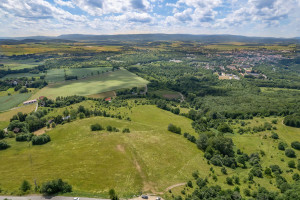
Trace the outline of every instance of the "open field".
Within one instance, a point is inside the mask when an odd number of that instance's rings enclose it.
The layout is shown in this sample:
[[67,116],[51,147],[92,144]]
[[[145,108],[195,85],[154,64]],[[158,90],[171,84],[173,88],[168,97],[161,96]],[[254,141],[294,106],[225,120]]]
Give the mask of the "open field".
[[[187,181],[190,177],[190,172],[198,168],[204,176],[210,168],[203,159],[203,153],[197,149],[195,145],[182,137],[167,131],[167,125],[171,122],[183,126],[184,131],[192,130],[190,120],[159,109],[153,106],[138,106],[133,109],[132,122],[122,120],[99,117],[85,119],[59,126],[48,132],[52,139],[51,143],[41,146],[28,146],[28,142],[16,143],[14,139],[6,139],[13,147],[0,152],[2,163],[0,167],[1,185],[3,190],[12,192],[17,190],[22,180],[26,179],[32,183],[35,178],[38,184],[47,180],[59,177],[69,182],[73,187],[75,194],[85,193],[91,195],[105,196],[110,188],[114,188],[122,196],[129,196],[143,192],[163,193],[168,186]],[[115,126],[121,130],[126,127],[130,128],[131,133],[108,133],[107,131],[91,132],[90,125],[97,122],[104,126],[110,125]],[[154,115],[150,120],[149,113]],[[29,158],[32,157],[32,165]]]
[[1,54],[8,56],[16,55],[31,54],[53,53],[72,53],[85,51],[88,52],[94,52],[113,51],[118,51],[122,48],[119,46],[103,46],[97,45],[97,46],[90,44],[82,44],[78,43],[74,44],[69,44],[65,43],[63,44],[59,44],[42,42],[40,43],[30,43],[26,44],[10,45],[2,45],[0,46],[1,50]]
[[18,113],[19,112],[25,113],[29,113],[35,110],[36,106],[36,104],[30,104],[32,105],[28,105],[20,107],[4,112],[0,113],[0,122],[9,122],[9,121],[13,116],[14,115]]
[[27,100],[31,95],[31,93],[23,93],[21,94],[16,94],[9,96],[1,96],[0,99],[0,112],[3,111],[5,111],[17,106],[21,103]]
[[80,79],[87,77],[93,76],[107,72],[111,70],[113,68],[109,67],[101,67],[97,68],[81,68],[55,69],[51,69],[46,72],[48,73],[31,74],[33,73],[26,73],[10,74],[5,76],[1,78],[2,80],[11,78],[30,77],[39,77],[43,75],[46,75],[45,80],[50,83],[60,82],[65,81],[65,74],[68,75],[77,76],[79,80]]
[[101,75],[79,80],[70,81],[66,81],[62,83],[58,83],[50,85],[42,89],[35,94],[32,98],[36,98],[40,96],[45,96],[49,98],[54,98],[58,96],[64,96],[79,95],[83,96],[102,93],[103,92],[112,91],[117,89],[128,88],[139,86],[144,86],[149,82],[131,73],[126,70],[122,69],[117,71]]
[[37,60],[32,59],[20,60],[1,59],[0,59],[0,64],[4,64],[4,67],[0,67],[0,69],[7,69],[14,70],[27,68],[31,68],[35,67],[44,63]]
[[88,95],[88,97],[95,98],[102,98],[111,97],[115,97],[116,95],[117,94],[113,91],[108,91],[110,92],[105,92],[97,94]]
[[9,94],[13,95],[18,93],[18,91],[15,91],[14,88],[9,88],[8,90],[4,91],[0,91],[0,97],[4,96],[8,96],[8,94]]
[[181,97],[179,93],[175,91],[169,90],[157,90],[155,91],[149,92],[163,98],[170,99],[180,99]]
[[101,67],[97,68],[80,68],[62,69],[52,69],[47,71],[46,77],[45,80],[51,83],[56,82],[60,82],[65,81],[65,77],[64,79],[65,74],[71,76],[77,76],[79,80],[80,79],[86,77],[92,76],[106,72],[110,71],[113,68],[107,67]]

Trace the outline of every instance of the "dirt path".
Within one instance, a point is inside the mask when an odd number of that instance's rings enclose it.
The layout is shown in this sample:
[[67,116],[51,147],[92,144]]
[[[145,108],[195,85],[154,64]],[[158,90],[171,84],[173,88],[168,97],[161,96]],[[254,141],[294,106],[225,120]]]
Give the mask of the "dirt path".
[[186,184],[187,183],[180,183],[170,186],[168,188],[167,187],[165,191],[168,191],[176,187],[182,186]]
[[38,109],[38,103],[37,101],[35,111],[34,111],[35,113]]
[[181,102],[185,101],[185,99],[182,93],[179,93],[181,97],[181,101],[180,99]]

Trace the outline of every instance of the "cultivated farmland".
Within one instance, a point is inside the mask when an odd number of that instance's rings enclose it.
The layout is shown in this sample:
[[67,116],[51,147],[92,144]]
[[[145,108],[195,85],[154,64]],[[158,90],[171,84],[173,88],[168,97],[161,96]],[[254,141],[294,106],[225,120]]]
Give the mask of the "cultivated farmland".
[[49,98],[55,98],[58,96],[63,96],[80,95],[84,96],[89,95],[96,94],[123,88],[128,88],[140,86],[145,86],[148,82],[132,73],[131,73],[126,70],[122,69],[117,71],[104,74],[84,79],[72,81],[67,81],[60,83],[53,84],[46,87],[37,92],[33,97],[34,98],[41,96],[45,96]]
[[16,94],[9,96],[4,96],[0,97],[0,111],[3,111],[8,110],[19,105],[21,103],[27,100],[31,95],[31,93],[23,93],[21,94]]

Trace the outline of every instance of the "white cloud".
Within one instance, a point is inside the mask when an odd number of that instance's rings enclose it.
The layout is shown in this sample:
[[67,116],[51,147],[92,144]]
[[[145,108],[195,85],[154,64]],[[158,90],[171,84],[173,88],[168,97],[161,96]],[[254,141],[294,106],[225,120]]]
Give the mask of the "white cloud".
[[92,34],[125,33],[150,32],[183,33],[204,34],[217,33],[254,35],[257,34],[261,35],[300,36],[300,11],[300,0],[193,0],[175,0],[168,3],[163,0],[50,0],[0,0],[0,26],[5,28],[0,29],[0,35],[33,35],[38,34],[47,35],[71,33],[87,33]]
[[72,1],[68,1],[58,0],[54,0],[55,3],[61,6],[64,6],[74,8],[74,3],[73,5]]
[[81,9],[93,16],[99,16],[107,14],[118,13],[123,13],[133,11],[145,12],[149,10],[150,8],[150,4],[148,0],[73,0],[76,5]]

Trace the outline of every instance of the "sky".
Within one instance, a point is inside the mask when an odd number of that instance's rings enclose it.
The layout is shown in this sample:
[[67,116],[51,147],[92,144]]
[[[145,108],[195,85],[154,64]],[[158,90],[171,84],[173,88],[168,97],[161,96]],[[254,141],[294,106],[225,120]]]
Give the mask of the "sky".
[[0,0],[0,37],[40,36],[55,36],[63,34],[95,34],[99,35],[108,34],[127,34],[150,33],[166,33],[173,34],[177,33],[194,34],[225,34],[253,36],[290,37],[300,37],[300,0]]

